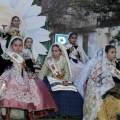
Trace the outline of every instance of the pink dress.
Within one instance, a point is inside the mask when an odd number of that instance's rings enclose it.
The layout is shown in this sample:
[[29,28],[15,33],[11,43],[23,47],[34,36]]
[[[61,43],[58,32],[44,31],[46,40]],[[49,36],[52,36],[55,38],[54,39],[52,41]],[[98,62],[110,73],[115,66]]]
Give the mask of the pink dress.
[[36,118],[40,117],[45,116],[53,112],[57,111],[57,108],[55,103],[49,92],[43,82],[38,78],[37,77],[33,79],[29,79],[26,72],[24,70],[22,76],[21,73],[14,68],[11,68],[4,72],[0,77],[0,89],[4,83],[6,85],[6,89],[4,89],[0,97],[0,107],[4,108],[5,107],[13,108],[26,109],[32,111],[34,111],[34,116],[35,114]]

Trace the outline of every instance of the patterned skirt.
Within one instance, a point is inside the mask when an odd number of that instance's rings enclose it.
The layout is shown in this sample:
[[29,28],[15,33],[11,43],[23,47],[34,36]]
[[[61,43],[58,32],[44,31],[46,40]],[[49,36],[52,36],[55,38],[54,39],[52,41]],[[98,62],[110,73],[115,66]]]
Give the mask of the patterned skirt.
[[6,107],[13,108],[26,109],[30,111],[34,111],[35,116],[38,117],[45,116],[53,112],[57,111],[57,108],[55,103],[49,92],[43,82],[38,78],[37,77],[33,79],[28,79],[27,74],[24,70],[22,78],[21,73],[14,69],[12,69],[4,72],[0,77],[0,89],[3,84],[7,85],[6,86],[6,89],[3,90],[0,97],[0,107],[4,108]]
[[78,92],[68,91],[53,91],[52,92],[51,87],[48,81],[47,77],[45,77],[43,81],[51,94],[58,108],[58,111],[55,113],[51,114],[52,117],[60,115],[63,116],[67,116],[82,117],[83,115],[83,99],[79,93]]

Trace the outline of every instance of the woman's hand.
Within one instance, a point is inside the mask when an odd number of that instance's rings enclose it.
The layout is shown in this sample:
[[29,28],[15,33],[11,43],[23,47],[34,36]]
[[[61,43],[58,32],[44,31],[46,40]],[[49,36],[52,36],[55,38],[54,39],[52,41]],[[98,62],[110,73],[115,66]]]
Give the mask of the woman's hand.
[[36,64],[39,65],[42,69],[42,64]]
[[32,57],[32,62],[35,63],[35,59],[33,58]]
[[31,79],[32,79],[33,75],[33,73],[31,72],[29,73],[28,74],[28,78]]
[[79,59],[80,57],[78,50],[75,54],[76,58]]
[[62,85],[67,86],[68,86],[68,82],[64,80],[62,81]]

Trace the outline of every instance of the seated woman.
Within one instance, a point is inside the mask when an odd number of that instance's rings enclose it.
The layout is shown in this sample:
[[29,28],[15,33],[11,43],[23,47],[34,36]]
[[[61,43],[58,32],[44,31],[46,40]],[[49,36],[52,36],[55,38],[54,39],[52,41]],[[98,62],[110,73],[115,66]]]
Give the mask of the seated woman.
[[84,97],[84,107],[83,116],[84,114],[83,120],[116,120],[116,115],[119,111],[120,113],[120,74],[120,66],[119,62],[116,61],[116,51],[115,47],[111,45],[108,45],[104,48],[106,49],[101,49],[98,53],[97,57],[94,60],[93,58],[94,64],[92,61],[91,63],[91,67],[90,72],[86,72],[84,73],[89,73],[88,78],[87,86]]
[[[0,81],[0,88],[4,86],[3,85],[6,87],[2,92],[0,98],[0,107],[5,108],[10,108],[8,109],[7,109],[7,113],[2,113],[7,116],[5,120],[9,120],[9,115],[11,107],[12,108],[17,108],[25,110],[31,111],[31,120],[34,115],[34,119],[35,118],[48,115],[48,114],[56,111],[57,109],[56,105],[55,105],[54,101],[51,96],[43,82],[39,79],[37,77],[33,77],[34,70],[32,60],[31,60],[29,55],[28,55],[25,60],[22,56],[22,51],[23,45],[22,40],[20,37],[16,36],[11,40],[8,48],[6,52],[1,56],[0,57]],[[16,119],[17,118],[21,119],[21,116],[15,116],[17,115],[14,111],[14,114],[12,115],[11,113],[11,117]],[[32,112],[34,112],[34,114],[32,117]],[[22,115],[23,117],[23,114],[18,114],[18,115]],[[17,113],[20,111],[18,109]]]
[[25,37],[23,41],[24,45],[23,53],[28,54],[31,56],[32,61],[34,65],[35,71],[35,73],[39,73],[40,70],[42,66],[39,62],[38,59],[39,54],[35,47],[33,39],[30,37]]
[[[73,88],[76,86],[72,85],[71,86],[70,80],[69,80],[71,72],[70,70],[69,61],[66,50],[64,48],[61,43],[56,43],[52,45],[50,49],[44,64],[39,74],[39,78],[43,80],[46,85],[52,96],[55,101],[58,108],[58,113],[57,111],[54,115],[53,113],[52,116],[62,115],[63,116],[77,116],[82,117],[83,104],[83,100],[80,94],[79,93],[69,89],[66,89],[70,86]],[[55,89],[54,85],[58,85],[59,86]],[[60,90],[59,88],[60,86]]]

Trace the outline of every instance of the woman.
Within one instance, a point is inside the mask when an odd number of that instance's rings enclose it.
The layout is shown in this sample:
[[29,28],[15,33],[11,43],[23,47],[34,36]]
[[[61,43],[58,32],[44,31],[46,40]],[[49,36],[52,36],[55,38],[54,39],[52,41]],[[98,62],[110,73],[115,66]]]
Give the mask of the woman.
[[90,71],[91,73],[92,68],[98,57],[101,53],[102,48],[98,50],[95,52],[95,53],[94,57],[90,60],[89,60],[83,69],[75,82],[75,84],[77,88],[77,89],[83,98],[84,98],[84,93],[85,95],[84,91],[86,88],[87,84],[87,80],[89,77]]
[[[11,108],[25,109],[32,112],[34,111],[34,118],[35,118],[48,115],[48,114],[56,111],[58,109],[57,108],[54,102],[47,89],[41,80],[34,76],[34,71],[32,60],[31,60],[29,55],[24,59],[22,56],[22,52],[23,44],[22,40],[20,37],[16,36],[11,40],[8,48],[6,52],[0,58],[0,64],[1,62],[0,71],[0,89],[4,84],[6,88],[3,91],[0,98],[0,107],[5,108]],[[23,117],[23,114],[21,113],[16,116],[16,112],[14,111],[11,115],[12,118],[19,118]],[[9,115],[4,113],[2,114],[7,115],[7,119],[9,119]],[[8,111],[9,114],[10,109]],[[18,109],[17,114],[19,111]]]
[[72,73],[73,76],[72,81],[75,82],[80,73],[84,67],[84,64],[86,64],[88,60],[88,58],[85,53],[82,46],[82,40],[80,40],[78,35],[76,34],[78,33],[73,32],[69,33],[68,40],[68,41],[65,45],[65,46],[67,50],[68,56],[70,60],[70,64]]
[[63,115],[61,116],[77,116],[82,117],[82,114],[83,100],[80,94],[76,91],[76,87],[70,82],[70,77],[71,73],[69,63],[69,59],[68,59],[66,51],[62,45],[63,44],[57,43],[56,43],[52,45],[50,49],[44,64],[39,74],[39,78],[43,80],[51,94],[56,103],[58,108],[58,112],[57,112],[51,116]]
[[25,31],[23,27],[19,17],[17,16],[13,16],[9,25],[3,28],[3,33],[1,30],[1,36],[3,40],[1,42],[1,47],[3,51],[5,51],[9,44],[11,39],[15,36],[20,36],[22,38],[26,37],[25,36]]
[[[120,112],[120,92],[119,94],[120,86],[120,79],[118,75],[120,73],[116,70],[119,69],[120,71],[120,66],[118,62],[116,62],[116,51],[115,47],[111,45],[108,45],[104,48],[106,49],[101,49],[98,56],[92,65],[92,68],[89,75],[88,79],[87,86],[85,94],[84,103],[84,116],[83,120],[116,120],[116,113]],[[115,72],[116,71],[118,72]]]
[[[40,73],[39,72],[42,66],[39,62],[38,59],[39,54],[36,48],[35,49],[35,45],[33,39],[30,37],[25,37],[23,41],[24,45],[23,53],[28,54],[31,56],[32,61],[34,65],[35,71],[36,73]],[[24,55],[24,57],[25,57],[25,56]]]

